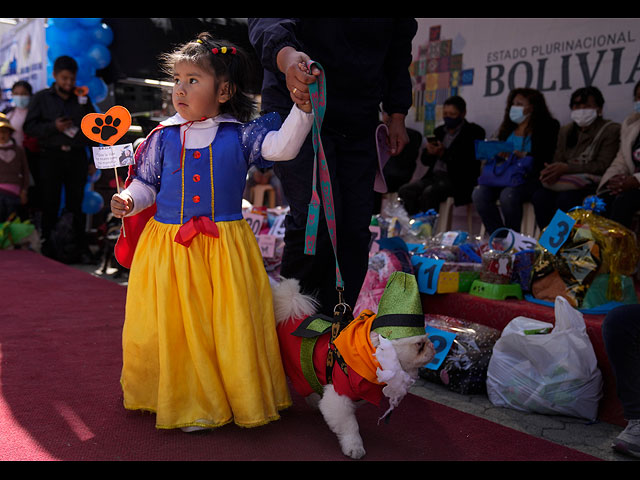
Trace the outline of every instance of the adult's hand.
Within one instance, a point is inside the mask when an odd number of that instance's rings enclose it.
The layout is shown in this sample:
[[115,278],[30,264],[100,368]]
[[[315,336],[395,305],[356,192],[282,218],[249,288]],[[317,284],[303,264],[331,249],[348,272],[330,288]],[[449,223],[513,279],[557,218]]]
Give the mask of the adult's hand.
[[292,101],[305,111],[309,110],[310,103],[309,84],[316,82],[316,76],[320,74],[320,70],[312,65],[311,72],[307,67],[311,60],[309,56],[303,52],[297,51],[293,47],[287,46],[279,51],[277,55],[277,64],[280,71],[285,74],[287,90],[288,88]]
[[640,184],[634,175],[626,175],[620,174],[614,176],[607,182],[607,186],[612,195],[616,195],[620,193],[628,190],[640,188]]
[[55,125],[56,129],[60,132],[64,132],[66,129],[70,128],[73,124],[73,122],[71,118],[67,117],[60,117],[55,120]]
[[547,165],[545,162],[545,166],[542,170],[540,174],[540,181],[543,183],[552,184],[556,183],[561,175],[565,174],[568,170],[568,165],[563,162],[555,162]]
[[389,132],[389,138],[388,138],[391,155],[394,156],[400,154],[404,148],[409,142],[409,138],[406,130],[405,121],[405,115],[397,113],[389,115],[389,120],[387,125]]

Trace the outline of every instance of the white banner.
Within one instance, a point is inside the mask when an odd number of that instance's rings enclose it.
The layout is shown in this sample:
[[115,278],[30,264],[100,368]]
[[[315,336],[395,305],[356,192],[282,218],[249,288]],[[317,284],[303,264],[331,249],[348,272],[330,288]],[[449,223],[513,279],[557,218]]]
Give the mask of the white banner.
[[44,18],[35,18],[19,24],[3,35],[0,41],[0,87],[2,91],[2,100],[7,101],[11,98],[10,91],[14,83],[19,80],[24,80],[30,83],[34,93],[47,87],[46,75],[46,67],[47,63]]
[[497,130],[503,118],[509,91],[515,88],[526,87],[535,88],[543,93],[551,113],[564,125],[570,121],[569,101],[572,92],[587,85],[593,85],[601,90],[605,99],[603,117],[620,122],[632,112],[633,87],[640,79],[640,18],[571,19],[492,18],[418,18],[418,31],[413,43],[413,56],[412,75],[414,87],[414,106],[407,119],[407,125],[429,135],[442,121],[441,111],[444,99],[456,93],[467,101],[467,119],[482,126],[489,136]]

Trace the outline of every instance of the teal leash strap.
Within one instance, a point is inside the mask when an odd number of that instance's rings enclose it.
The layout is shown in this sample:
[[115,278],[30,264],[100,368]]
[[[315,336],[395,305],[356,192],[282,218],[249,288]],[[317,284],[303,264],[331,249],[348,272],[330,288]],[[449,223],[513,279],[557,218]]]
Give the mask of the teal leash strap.
[[313,65],[319,69],[321,73],[309,87],[310,94],[314,116],[314,121],[312,131],[313,137],[314,157],[312,195],[308,211],[305,245],[305,254],[315,255],[315,249],[320,209],[317,187],[318,180],[317,171],[319,171],[320,188],[325,217],[334,252],[336,264],[336,287],[340,295],[341,303],[344,286],[338,263],[335,214],[331,182],[325,155],[320,135],[322,123],[326,109],[326,80],[323,68],[319,63],[313,62],[309,67]]
[[[316,66],[321,70],[321,74],[317,79],[315,83],[310,86],[310,91],[314,116],[314,122],[312,126],[312,134],[314,153],[313,173],[312,182],[312,193],[311,200],[308,206],[308,211],[305,235],[305,249],[304,253],[308,255],[315,255],[316,248],[317,232],[319,224],[320,210],[320,199],[317,190],[317,171],[318,149],[321,148],[320,131],[326,108],[324,82],[324,72],[321,66],[316,63]],[[324,88],[318,89],[318,82],[322,82]],[[317,99],[313,102],[314,94]],[[322,94],[322,99],[319,98]]]

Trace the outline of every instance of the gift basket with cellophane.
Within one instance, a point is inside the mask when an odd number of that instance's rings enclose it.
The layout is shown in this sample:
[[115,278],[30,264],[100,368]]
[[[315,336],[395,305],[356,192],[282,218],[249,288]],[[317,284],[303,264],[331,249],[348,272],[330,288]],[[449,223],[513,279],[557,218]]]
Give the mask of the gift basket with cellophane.
[[620,224],[601,215],[604,210],[604,203],[598,197],[593,196],[586,198],[582,206],[573,208],[566,214],[576,221],[565,242],[558,250],[555,255],[544,249],[538,257],[533,267],[531,282],[531,290],[533,298],[553,303],[557,295],[566,298],[573,307],[583,310],[597,309],[606,310],[620,304],[638,303],[637,297],[631,276],[637,269],[640,254],[634,232]]

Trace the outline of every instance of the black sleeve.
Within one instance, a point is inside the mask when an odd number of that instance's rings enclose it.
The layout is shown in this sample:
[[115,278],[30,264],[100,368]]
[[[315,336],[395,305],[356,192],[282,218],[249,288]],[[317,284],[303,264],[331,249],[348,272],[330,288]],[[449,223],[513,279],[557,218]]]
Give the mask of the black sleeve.
[[383,101],[383,110],[389,114],[401,113],[406,115],[412,103],[412,85],[409,70],[412,60],[412,41],[417,31],[417,21],[413,18],[401,18],[395,20],[393,38],[385,62],[385,91]]
[[291,46],[297,50],[302,49],[295,33],[299,19],[295,18],[248,18],[248,30],[250,43],[253,45],[264,68],[277,73],[279,72],[276,60],[277,54],[284,46]]

